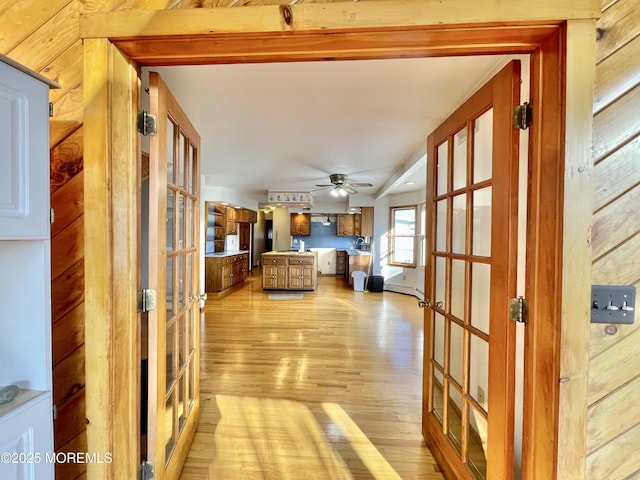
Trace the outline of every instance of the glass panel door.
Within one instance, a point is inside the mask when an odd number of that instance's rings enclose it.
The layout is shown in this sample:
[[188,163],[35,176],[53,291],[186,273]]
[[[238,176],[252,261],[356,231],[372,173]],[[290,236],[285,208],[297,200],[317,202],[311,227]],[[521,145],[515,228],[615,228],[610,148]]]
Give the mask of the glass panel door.
[[428,171],[427,213],[431,226],[425,285],[432,307],[425,312],[427,340],[425,351],[426,412],[424,420],[427,439],[437,458],[445,462],[458,478],[472,480],[500,479],[507,480],[513,477],[513,439],[514,385],[513,326],[507,316],[509,298],[515,294],[515,235],[517,204],[517,133],[511,126],[509,111],[517,103],[519,63],[513,61],[439,127],[428,139],[431,161]]
[[199,333],[200,301],[198,295],[200,254],[197,239],[199,235],[199,136],[159,76],[152,71],[149,76],[150,112],[158,116],[158,134],[150,140],[149,197],[149,285],[157,291],[158,308],[149,313],[149,372],[148,461],[154,464],[156,478],[161,480],[178,478],[185,456],[175,454],[186,450],[191,443],[197,422],[199,406],[199,349]]

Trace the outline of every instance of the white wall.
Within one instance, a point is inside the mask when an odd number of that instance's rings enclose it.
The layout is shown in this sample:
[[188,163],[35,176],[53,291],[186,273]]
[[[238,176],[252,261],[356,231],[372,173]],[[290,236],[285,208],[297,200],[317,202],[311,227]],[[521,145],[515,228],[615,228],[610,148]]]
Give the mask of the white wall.
[[274,209],[272,213],[273,223],[273,250],[289,250],[291,247],[290,222],[290,216],[288,208],[279,207]]

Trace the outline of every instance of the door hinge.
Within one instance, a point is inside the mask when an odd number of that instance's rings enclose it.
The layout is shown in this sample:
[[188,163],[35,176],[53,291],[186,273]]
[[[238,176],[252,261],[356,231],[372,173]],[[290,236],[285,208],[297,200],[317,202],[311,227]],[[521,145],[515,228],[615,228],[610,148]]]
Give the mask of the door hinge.
[[529,305],[527,300],[524,297],[520,296],[512,299],[510,301],[509,315],[511,320],[520,323],[528,323]]
[[138,480],[153,480],[155,475],[154,474],[154,468],[152,463],[143,460],[139,468],[138,475]]
[[49,102],[48,108],[49,106],[48,115],[51,119],[54,115],[54,109],[53,102]]
[[55,210],[52,208],[50,208],[50,224],[53,224],[55,221]]
[[55,404],[53,404],[52,407],[52,416],[53,420],[56,420],[57,418],[57,408]]
[[524,104],[520,105],[514,107],[513,116],[513,126],[519,129],[526,130],[532,123],[533,111],[533,107],[531,103],[525,102]]
[[142,289],[138,294],[138,312],[142,313],[151,311],[156,309],[156,291],[151,289]]
[[157,119],[156,115],[151,114],[144,110],[138,113],[137,120],[137,130],[144,136],[153,136],[157,134]]

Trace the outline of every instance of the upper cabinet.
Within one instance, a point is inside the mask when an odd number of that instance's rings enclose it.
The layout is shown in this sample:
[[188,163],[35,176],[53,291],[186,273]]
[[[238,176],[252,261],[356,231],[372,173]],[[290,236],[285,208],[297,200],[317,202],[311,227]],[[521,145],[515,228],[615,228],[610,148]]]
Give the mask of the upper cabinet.
[[290,216],[290,234],[296,236],[311,236],[311,217],[310,213],[291,213]]
[[337,214],[337,235],[342,236],[355,236],[355,214]]
[[341,214],[337,215],[337,235],[342,236],[352,236],[373,237],[373,217],[374,207],[361,207],[361,214]]
[[355,234],[364,237],[373,237],[374,211],[374,207],[361,207],[360,222],[360,232]]
[[29,73],[4,57],[0,57],[0,173],[0,239],[15,239],[46,238],[49,234],[50,219],[49,198],[49,154],[48,91],[50,86],[58,86],[43,77]]
[[232,207],[227,207],[226,212],[226,235],[237,235],[238,231],[237,226],[236,209]]
[[236,209],[237,215],[237,219],[238,223],[257,223],[257,211],[245,208]]

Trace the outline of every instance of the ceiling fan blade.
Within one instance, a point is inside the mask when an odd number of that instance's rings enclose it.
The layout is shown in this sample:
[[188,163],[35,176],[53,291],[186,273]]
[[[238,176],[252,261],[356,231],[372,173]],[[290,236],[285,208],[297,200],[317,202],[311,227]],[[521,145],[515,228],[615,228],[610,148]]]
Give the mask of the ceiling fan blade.
[[354,187],[370,187],[374,186],[370,183],[364,183],[352,182],[354,183],[349,183],[349,186]]
[[319,187],[330,187],[335,185],[332,184],[317,184],[314,186]]
[[343,185],[342,188],[350,194],[355,194],[359,192],[350,186]]

